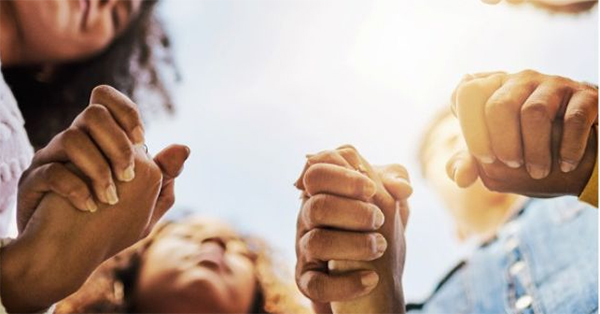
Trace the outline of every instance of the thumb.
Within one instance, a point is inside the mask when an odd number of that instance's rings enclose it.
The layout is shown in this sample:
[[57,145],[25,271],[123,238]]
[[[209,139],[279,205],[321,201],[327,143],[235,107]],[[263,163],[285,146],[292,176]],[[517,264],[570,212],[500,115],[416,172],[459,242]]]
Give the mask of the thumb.
[[412,193],[412,188],[407,170],[403,166],[396,164],[388,164],[390,165],[378,166],[373,166],[374,169],[379,176],[384,186],[388,193],[392,195],[394,199],[399,201],[408,198]]
[[463,188],[467,188],[475,182],[479,176],[479,172],[475,158],[467,151],[461,151],[453,155],[449,160],[446,165],[446,171],[449,178],[455,182],[459,187]]
[[160,168],[162,172],[163,176],[163,186],[167,184],[179,175],[183,169],[184,163],[190,155],[190,150],[187,146],[181,145],[173,144],[164,149],[160,152],[154,157],[154,161]]

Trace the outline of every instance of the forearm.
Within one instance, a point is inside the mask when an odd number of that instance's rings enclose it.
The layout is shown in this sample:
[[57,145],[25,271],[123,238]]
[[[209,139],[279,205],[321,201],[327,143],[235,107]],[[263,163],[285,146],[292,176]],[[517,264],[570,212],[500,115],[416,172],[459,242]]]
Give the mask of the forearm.
[[36,245],[19,239],[3,248],[0,254],[0,287],[2,303],[8,312],[13,313],[38,312],[47,309],[76,290],[86,279],[77,280],[70,278],[72,274],[54,269],[49,259],[44,258],[44,252],[40,252]]

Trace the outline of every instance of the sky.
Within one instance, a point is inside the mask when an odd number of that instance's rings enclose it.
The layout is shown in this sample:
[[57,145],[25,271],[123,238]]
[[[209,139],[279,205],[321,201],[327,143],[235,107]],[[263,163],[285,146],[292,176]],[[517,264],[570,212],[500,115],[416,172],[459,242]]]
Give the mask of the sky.
[[464,74],[495,70],[518,72],[526,68],[598,84],[598,9],[580,15],[551,15],[529,7],[489,6],[473,0],[383,1],[273,0],[180,0],[162,2],[160,12],[173,40],[175,55],[183,80],[173,90],[178,112],[172,117],[154,117],[148,124],[147,139],[151,151],[156,152],[172,142],[183,143],[191,148],[192,154],[176,184],[177,201],[174,211],[190,210],[229,221],[245,233],[257,234],[267,239],[292,267],[295,261],[294,244],[296,218],[299,208],[299,192],[292,186],[303,167],[306,154],[334,148],[346,143],[353,144],[371,164],[399,163],[405,165],[411,174],[414,192],[410,199],[411,215],[406,237],[408,248],[404,279],[405,297],[413,301],[425,298],[444,274],[469,251],[469,246],[457,242],[451,220],[434,194],[419,175],[416,150],[424,126],[436,111],[445,106],[453,89]]

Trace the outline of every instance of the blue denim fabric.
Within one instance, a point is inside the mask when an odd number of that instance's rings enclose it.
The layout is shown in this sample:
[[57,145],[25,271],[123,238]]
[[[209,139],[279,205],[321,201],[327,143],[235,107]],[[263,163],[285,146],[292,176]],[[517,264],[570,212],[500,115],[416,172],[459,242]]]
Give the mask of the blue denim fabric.
[[410,313],[494,313],[555,313],[559,314],[598,313],[598,210],[571,197],[542,200],[537,198],[527,203],[523,212],[505,225],[498,234],[495,240],[475,251],[471,257],[448,277],[425,303],[417,307],[408,307]]

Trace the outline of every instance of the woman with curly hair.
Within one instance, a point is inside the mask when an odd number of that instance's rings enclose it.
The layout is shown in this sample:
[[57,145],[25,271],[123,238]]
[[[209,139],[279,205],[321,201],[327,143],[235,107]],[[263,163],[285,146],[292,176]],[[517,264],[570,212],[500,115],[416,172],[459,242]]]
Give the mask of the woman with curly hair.
[[242,237],[230,226],[217,220],[194,216],[182,220],[161,223],[150,236],[104,263],[96,271],[79,291],[58,304],[56,313],[175,313],[309,313],[309,309],[301,304],[300,295],[283,264],[275,260],[267,245],[262,240],[251,237]]
[[[170,146],[152,158],[143,150],[144,128],[137,105],[125,94],[130,95],[138,102],[144,101],[136,95],[158,100],[167,108],[171,108],[170,100],[159,74],[161,49],[167,65],[171,64],[168,55],[168,41],[154,17],[153,11],[156,1],[126,0],[58,0],[52,1],[0,1],[0,60],[3,68],[0,77],[0,237],[8,236],[7,227],[14,220],[15,198],[19,235],[18,239],[0,238],[0,312],[35,312],[42,311],[77,290],[99,264],[143,237],[173,203],[173,180],[179,174],[190,149],[180,145]],[[110,234],[110,237],[98,237],[97,233]]]

